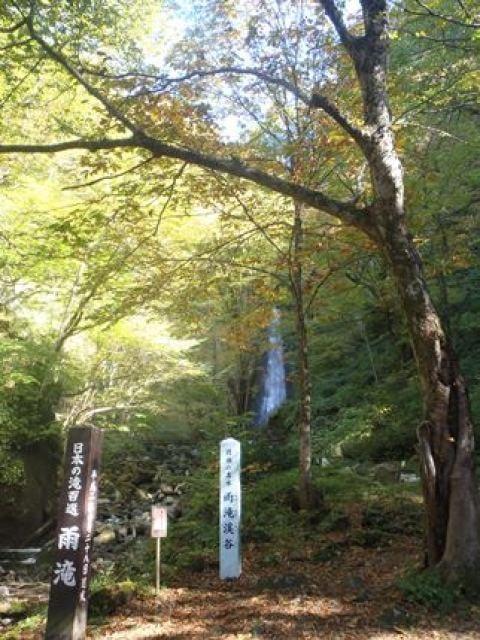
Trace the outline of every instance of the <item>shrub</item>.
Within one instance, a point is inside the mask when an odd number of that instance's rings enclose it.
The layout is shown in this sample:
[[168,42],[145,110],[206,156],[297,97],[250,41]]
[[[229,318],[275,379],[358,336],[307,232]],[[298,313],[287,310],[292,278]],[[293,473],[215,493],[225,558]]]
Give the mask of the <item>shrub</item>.
[[446,585],[441,579],[440,575],[433,570],[420,572],[416,571],[410,571],[398,581],[398,585],[407,600],[444,613],[450,612],[458,602],[461,597],[461,590],[459,585]]

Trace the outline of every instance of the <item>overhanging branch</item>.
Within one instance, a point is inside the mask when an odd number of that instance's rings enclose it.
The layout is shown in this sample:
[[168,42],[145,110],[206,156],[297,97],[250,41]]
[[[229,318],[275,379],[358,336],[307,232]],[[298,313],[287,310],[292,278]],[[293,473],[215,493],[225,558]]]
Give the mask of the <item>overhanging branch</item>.
[[252,182],[288,197],[293,198],[315,209],[320,210],[337,217],[347,224],[357,227],[368,233],[371,231],[367,208],[359,208],[353,204],[334,199],[322,192],[298,184],[247,165],[236,159],[228,159],[165,143],[144,133],[125,138],[89,140],[78,139],[56,143],[44,144],[0,144],[0,154],[13,153],[53,153],[71,150],[99,151],[120,148],[145,149],[158,158],[170,158],[248,180]]
[[320,5],[324,8],[325,12],[332,23],[342,43],[351,54],[353,45],[356,39],[348,30],[344,21],[342,13],[336,5],[335,0],[319,0]]
[[368,134],[354,125],[329,98],[317,92],[313,92],[311,96],[293,83],[263,70],[247,67],[227,66],[204,70],[193,70],[183,75],[175,77],[161,76],[131,72],[115,75],[98,72],[94,75],[108,79],[121,79],[136,77],[153,81],[153,87],[141,90],[136,94],[137,98],[144,93],[159,93],[176,84],[180,84],[189,80],[206,78],[221,75],[238,75],[255,77],[267,84],[283,88],[301,101],[305,106],[315,109],[322,109],[349,135],[362,147]]
[[18,30],[22,27],[27,23],[27,18],[22,18],[22,19],[10,27],[6,27],[0,28],[0,33],[8,34],[13,33]]
[[66,57],[56,50],[41,37],[34,28],[34,16],[33,10],[25,20],[30,36],[42,49],[48,56],[66,70],[68,74],[76,80],[88,93],[102,104],[111,117],[122,123],[125,128],[134,134],[139,132],[138,127],[133,123],[102,94],[99,90],[86,80],[78,70],[70,63]]

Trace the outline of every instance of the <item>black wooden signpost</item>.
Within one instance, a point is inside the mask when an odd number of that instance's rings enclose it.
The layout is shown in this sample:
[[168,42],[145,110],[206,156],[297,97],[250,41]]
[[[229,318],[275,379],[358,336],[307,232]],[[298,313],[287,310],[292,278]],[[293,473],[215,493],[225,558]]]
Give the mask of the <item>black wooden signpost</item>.
[[55,552],[51,584],[45,640],[84,640],[86,631],[88,587],[93,546],[93,537],[98,491],[100,459],[103,435],[102,430],[94,427],[76,427],[69,430],[66,449],[63,486],[61,494],[55,545]]

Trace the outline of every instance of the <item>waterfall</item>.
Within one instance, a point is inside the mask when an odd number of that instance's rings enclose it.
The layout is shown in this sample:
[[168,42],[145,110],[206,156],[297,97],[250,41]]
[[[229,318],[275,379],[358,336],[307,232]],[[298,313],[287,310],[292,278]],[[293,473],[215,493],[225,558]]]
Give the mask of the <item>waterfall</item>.
[[269,348],[265,358],[266,362],[259,397],[257,414],[255,418],[255,423],[258,427],[266,425],[271,415],[273,415],[284,402],[286,398],[286,382],[285,367],[282,341],[279,328],[280,318],[280,313],[278,309],[274,307],[272,320],[268,329]]

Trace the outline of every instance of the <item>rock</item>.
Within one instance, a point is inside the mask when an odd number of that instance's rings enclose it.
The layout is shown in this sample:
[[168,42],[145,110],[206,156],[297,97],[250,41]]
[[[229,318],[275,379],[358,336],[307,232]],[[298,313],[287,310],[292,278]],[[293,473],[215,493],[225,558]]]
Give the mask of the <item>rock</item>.
[[135,517],[132,523],[132,530],[134,527],[136,535],[143,535],[147,534],[150,530],[151,524],[151,515],[150,511],[145,511]]
[[136,497],[141,500],[145,502],[151,502],[153,497],[151,493],[148,492],[143,489],[137,487],[135,491]]
[[5,585],[0,585],[0,597],[5,598],[9,596],[10,595],[10,591],[8,587]]
[[94,615],[107,615],[122,607],[132,600],[136,594],[136,584],[126,581],[113,585],[107,585],[92,593],[89,603],[89,612],[93,612]]
[[128,528],[126,524],[123,524],[118,527],[116,531],[116,535],[117,539],[123,539],[127,537],[128,535]]
[[165,494],[170,495],[174,493],[174,490],[172,486],[167,484],[161,484],[160,487],[160,491]]
[[371,465],[369,463],[363,462],[359,462],[361,463],[358,463],[353,466],[353,470],[359,475],[363,477],[364,476],[368,476],[370,473],[371,469]]
[[[106,523],[114,526],[120,523],[121,522],[121,518],[114,514],[112,514],[107,517],[105,521]],[[100,528],[105,526],[103,523]]]
[[107,526],[100,532],[98,534],[94,539],[95,543],[100,545],[104,544],[108,544],[114,542],[116,538],[116,534],[115,529],[111,526]]
[[417,474],[413,473],[411,473],[401,472],[399,478],[400,482],[405,483],[413,483],[417,482],[421,479],[420,478]]
[[408,623],[409,614],[405,611],[396,607],[385,609],[379,617],[378,622],[380,626],[386,629],[390,629],[395,628],[403,624]]
[[154,476],[155,472],[153,469],[143,468],[140,466],[136,468],[136,477],[131,479],[132,484],[139,485],[147,483],[151,481]]
[[373,468],[373,475],[375,480],[386,483],[391,482],[398,482],[400,477],[400,464],[397,462],[386,462],[375,465]]
[[301,550],[296,550],[298,551],[294,551],[289,554],[289,559],[294,562],[307,562],[309,559],[308,554],[307,554]]
[[174,519],[179,518],[182,514],[182,508],[180,502],[176,501],[173,505],[167,506],[167,510],[168,518],[170,519]]
[[11,625],[14,621],[14,619],[12,618],[2,618],[0,622],[1,622],[2,626],[6,627],[7,626]]

